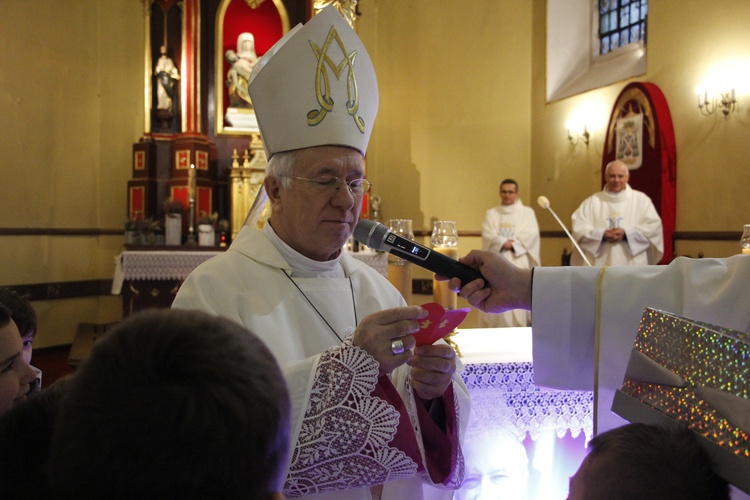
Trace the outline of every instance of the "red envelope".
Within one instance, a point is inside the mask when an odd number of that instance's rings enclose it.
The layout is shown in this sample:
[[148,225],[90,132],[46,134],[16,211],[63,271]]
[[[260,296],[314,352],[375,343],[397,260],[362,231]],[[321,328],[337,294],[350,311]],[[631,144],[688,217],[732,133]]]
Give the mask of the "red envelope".
[[434,303],[428,303],[420,306],[428,311],[428,316],[420,320],[420,330],[414,335],[416,340],[416,346],[430,345],[451,333],[465,318],[470,310],[470,308],[466,308],[453,310],[445,310],[440,304]]

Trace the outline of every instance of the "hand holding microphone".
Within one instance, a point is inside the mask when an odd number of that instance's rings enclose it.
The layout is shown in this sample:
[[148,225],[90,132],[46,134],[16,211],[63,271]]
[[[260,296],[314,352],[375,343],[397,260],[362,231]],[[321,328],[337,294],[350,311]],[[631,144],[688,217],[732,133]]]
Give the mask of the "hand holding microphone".
[[[477,250],[473,250],[461,259],[467,264],[455,260],[395,234],[383,225],[374,221],[363,219],[358,222],[353,234],[355,239],[373,249],[388,252],[450,279],[451,290],[458,291],[473,306],[485,312],[497,313],[512,309],[531,309],[531,270],[517,267],[497,253]],[[475,268],[477,267],[487,273],[486,277]],[[483,284],[474,283],[477,279],[482,279]]]
[[563,229],[568,237],[571,241],[583,259],[587,266],[591,266],[591,265],[584,253],[581,249],[576,241],[572,236],[566,227],[553,210],[551,209],[549,199],[545,196],[539,196],[537,201],[540,207],[548,210],[554,217]]
[[451,278],[458,277],[463,285],[475,280],[484,278],[478,271],[449,257],[393,233],[384,225],[372,220],[362,219],[356,225],[353,235],[356,240],[376,250],[387,251],[394,255],[440,275]]

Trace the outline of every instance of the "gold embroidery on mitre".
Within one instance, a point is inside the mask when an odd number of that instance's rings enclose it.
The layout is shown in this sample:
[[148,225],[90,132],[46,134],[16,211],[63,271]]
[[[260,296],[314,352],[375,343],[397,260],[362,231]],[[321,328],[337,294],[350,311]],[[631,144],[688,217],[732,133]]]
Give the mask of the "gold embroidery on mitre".
[[[318,60],[315,78],[315,88],[317,100],[320,106],[319,110],[314,109],[308,112],[308,125],[315,126],[322,122],[328,112],[333,110],[334,101],[330,95],[330,86],[328,73],[326,65],[332,70],[338,81],[344,69],[348,68],[347,79],[347,98],[346,107],[348,114],[352,116],[357,127],[361,133],[365,134],[365,124],[363,119],[357,115],[359,104],[358,86],[354,72],[354,65],[357,54],[356,50],[349,54],[335,28],[331,28],[322,49],[313,42],[309,42]],[[328,51],[334,41],[336,42],[344,55],[343,60],[336,66],[329,56]]]

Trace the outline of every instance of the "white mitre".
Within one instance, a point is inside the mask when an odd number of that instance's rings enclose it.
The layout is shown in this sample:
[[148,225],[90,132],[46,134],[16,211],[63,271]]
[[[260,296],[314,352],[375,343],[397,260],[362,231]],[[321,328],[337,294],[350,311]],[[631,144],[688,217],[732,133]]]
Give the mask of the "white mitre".
[[365,154],[378,108],[378,89],[373,64],[361,41],[344,18],[332,5],[321,11],[303,26],[298,25],[277,42],[257,63],[250,77],[249,89],[267,157],[271,158],[275,153],[323,145],[337,145],[351,147]]

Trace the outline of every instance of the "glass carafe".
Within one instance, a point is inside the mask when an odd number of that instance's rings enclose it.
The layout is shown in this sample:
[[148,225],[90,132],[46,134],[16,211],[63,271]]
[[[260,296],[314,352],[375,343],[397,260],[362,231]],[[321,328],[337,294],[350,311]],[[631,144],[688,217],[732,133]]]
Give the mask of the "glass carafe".
[[[431,243],[434,250],[447,256],[453,259],[458,259],[458,238],[455,221],[435,221],[431,237]],[[451,291],[447,281],[443,282],[438,281],[433,278],[433,300],[442,306],[446,309],[457,309],[457,294]]]
[[[408,305],[411,305],[412,299],[412,264],[401,258],[389,253],[388,256],[388,279],[393,285],[402,295]],[[390,219],[389,227],[391,231],[397,235],[406,239],[413,240],[414,236],[412,226],[412,220],[406,219]]]
[[741,239],[741,244],[742,254],[750,255],[750,224],[745,224],[743,232]]

